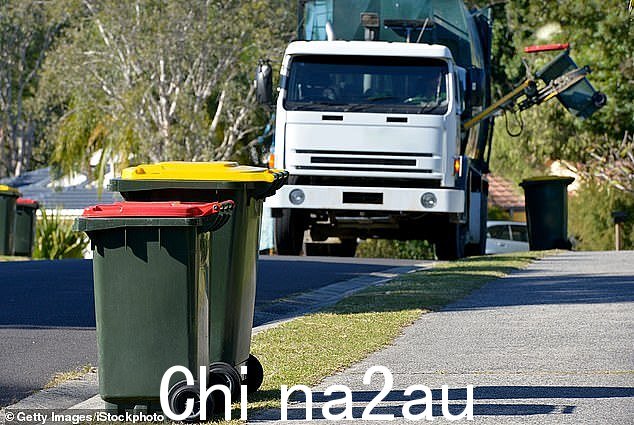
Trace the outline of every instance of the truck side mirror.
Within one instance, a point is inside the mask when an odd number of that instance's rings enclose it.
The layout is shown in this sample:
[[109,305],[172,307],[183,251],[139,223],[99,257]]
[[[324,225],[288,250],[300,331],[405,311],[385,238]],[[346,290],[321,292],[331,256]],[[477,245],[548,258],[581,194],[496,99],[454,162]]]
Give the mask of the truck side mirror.
[[467,72],[463,67],[456,66],[456,81],[457,85],[456,90],[456,95],[459,96],[458,102],[459,108],[459,115],[462,115],[465,111],[466,107],[467,95]]
[[470,67],[468,70],[468,87],[470,103],[471,106],[482,106],[483,102],[484,92],[484,74],[483,70],[475,67]]
[[257,67],[255,78],[256,99],[259,104],[264,105],[270,105],[273,103],[272,98],[273,98],[272,91],[272,69],[269,60],[260,60]]

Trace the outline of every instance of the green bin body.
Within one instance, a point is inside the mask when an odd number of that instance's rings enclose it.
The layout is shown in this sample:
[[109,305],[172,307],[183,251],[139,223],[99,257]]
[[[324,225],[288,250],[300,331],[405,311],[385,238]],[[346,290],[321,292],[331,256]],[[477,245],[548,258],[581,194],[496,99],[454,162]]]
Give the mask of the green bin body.
[[224,362],[236,367],[245,365],[249,359],[256,289],[256,277],[260,227],[263,209],[263,200],[276,188],[281,186],[282,182],[245,182],[174,180],[139,180],[111,179],[110,190],[119,191],[125,200],[136,201],[161,201],[170,200],[196,202],[209,202],[229,200],[235,201],[234,211],[227,224],[215,233],[212,241],[210,259],[211,267],[209,308],[209,352],[210,362]]
[[0,184],[0,255],[5,255],[9,256],[14,255],[15,247],[15,231],[16,209],[16,202],[20,194],[17,190]]
[[39,207],[38,202],[28,199],[18,198],[16,206],[15,237],[15,247],[14,251],[16,256],[32,257],[34,243],[36,236],[36,214]]
[[[120,411],[144,405],[149,410],[160,410],[160,383],[165,370],[176,365],[186,366],[198,380],[199,367],[209,365],[208,342],[208,290],[210,233],[223,223],[220,215],[190,218],[161,217],[77,218],[74,229],[86,232],[90,238],[93,251],[93,262],[96,323],[99,352],[99,391],[103,400]],[[171,377],[170,386],[184,379],[181,373]]]
[[524,188],[529,238],[530,250],[570,249],[571,245],[567,235],[568,203],[567,186],[575,180],[570,177],[548,176],[526,179],[519,185]]

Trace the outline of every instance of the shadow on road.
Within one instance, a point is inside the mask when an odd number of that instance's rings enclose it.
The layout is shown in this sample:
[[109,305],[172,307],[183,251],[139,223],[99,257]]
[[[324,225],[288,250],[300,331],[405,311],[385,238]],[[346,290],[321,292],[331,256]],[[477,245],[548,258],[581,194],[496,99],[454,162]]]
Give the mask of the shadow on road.
[[57,261],[36,261],[4,263],[0,264],[0,293],[2,297],[0,301],[0,328],[22,328],[95,328],[93,284],[92,283],[92,262],[88,260],[59,260]]
[[[622,303],[634,302],[634,275],[602,275],[568,274],[555,277],[538,276],[534,277],[523,275],[521,279],[513,282],[513,287],[498,292],[495,297],[472,296],[446,307],[444,311],[473,310],[494,307],[530,305]],[[499,281],[498,285],[505,285],[506,281]],[[531,274],[526,270],[524,273]]]
[[[634,397],[634,387],[584,387],[562,386],[483,386],[474,388],[474,416],[520,416],[544,414],[571,414],[575,411],[574,399],[594,399]],[[406,402],[423,399],[423,392],[416,392],[410,396],[406,396],[403,390],[392,390],[381,401],[394,403],[389,406],[379,406],[372,409],[372,414],[391,414],[398,418],[403,416],[403,407]],[[454,403],[467,400],[466,389],[450,389],[448,393],[448,403],[449,412],[455,415],[462,413],[466,404]],[[352,391],[352,402],[367,404],[379,396],[379,391]],[[312,403],[323,403],[344,398],[344,392],[336,392],[326,397],[323,392],[312,392]],[[306,409],[292,404],[288,409],[288,420],[306,420]],[[434,404],[432,410],[434,417],[442,416],[441,405],[442,395],[440,389],[432,389],[432,397]],[[548,399],[550,403],[501,403],[482,403],[478,401],[486,400],[529,400],[531,399]],[[352,409],[354,419],[360,419],[366,406],[357,406]],[[271,420],[280,419],[279,410],[265,412],[266,419]],[[292,403],[305,403],[304,393],[298,392],[293,395]],[[312,408],[313,419],[324,419],[321,408]],[[342,403],[338,403],[329,411],[334,414],[343,412]],[[411,414],[420,414],[425,406],[417,405],[410,409]],[[270,392],[269,397],[279,399],[279,392]],[[562,399],[562,404],[552,404],[552,399]]]
[[35,392],[34,388],[27,386],[16,385],[14,382],[8,382],[4,379],[0,378],[0,408],[8,406],[13,404],[26,397],[27,397]]

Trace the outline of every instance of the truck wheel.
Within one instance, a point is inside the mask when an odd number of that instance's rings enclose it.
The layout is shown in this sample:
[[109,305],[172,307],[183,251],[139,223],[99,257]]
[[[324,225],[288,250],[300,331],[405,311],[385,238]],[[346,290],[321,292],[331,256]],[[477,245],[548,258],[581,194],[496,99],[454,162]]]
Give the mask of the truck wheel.
[[466,256],[478,256],[485,255],[486,250],[487,228],[487,223],[488,205],[486,196],[481,196],[480,215],[480,237],[478,243],[467,244],[465,248],[465,252]]
[[465,255],[465,242],[466,230],[464,225],[455,223],[449,223],[443,235],[435,242],[436,251],[436,255],[439,260],[455,260],[463,258]]
[[281,216],[276,219],[275,230],[275,234],[277,253],[280,255],[299,255],[302,249],[305,226],[303,216],[302,214],[296,211],[288,209],[284,209]]
[[351,239],[347,238],[346,239],[342,239],[339,248],[339,254],[343,257],[354,257],[358,243],[356,238]]

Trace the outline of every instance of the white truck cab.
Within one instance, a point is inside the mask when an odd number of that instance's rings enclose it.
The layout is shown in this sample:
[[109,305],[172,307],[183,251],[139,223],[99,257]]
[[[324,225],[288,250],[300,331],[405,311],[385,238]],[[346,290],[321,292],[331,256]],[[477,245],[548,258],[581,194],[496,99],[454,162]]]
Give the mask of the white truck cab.
[[460,154],[460,126],[463,109],[461,92],[464,88],[464,70],[456,66],[449,48],[439,45],[382,42],[345,41],[302,41],[289,44],[283,60],[276,116],[275,167],[287,169],[291,175],[291,181],[266,202],[278,218],[278,225],[288,228],[277,234],[278,251],[296,253],[300,235],[308,228],[314,241],[337,235],[341,240],[362,237],[380,237],[403,238],[407,234],[420,233],[422,238],[436,232],[432,229],[412,229],[411,225],[426,215],[442,214],[442,219],[428,221],[428,225],[452,215],[456,223],[466,211],[464,161]]

